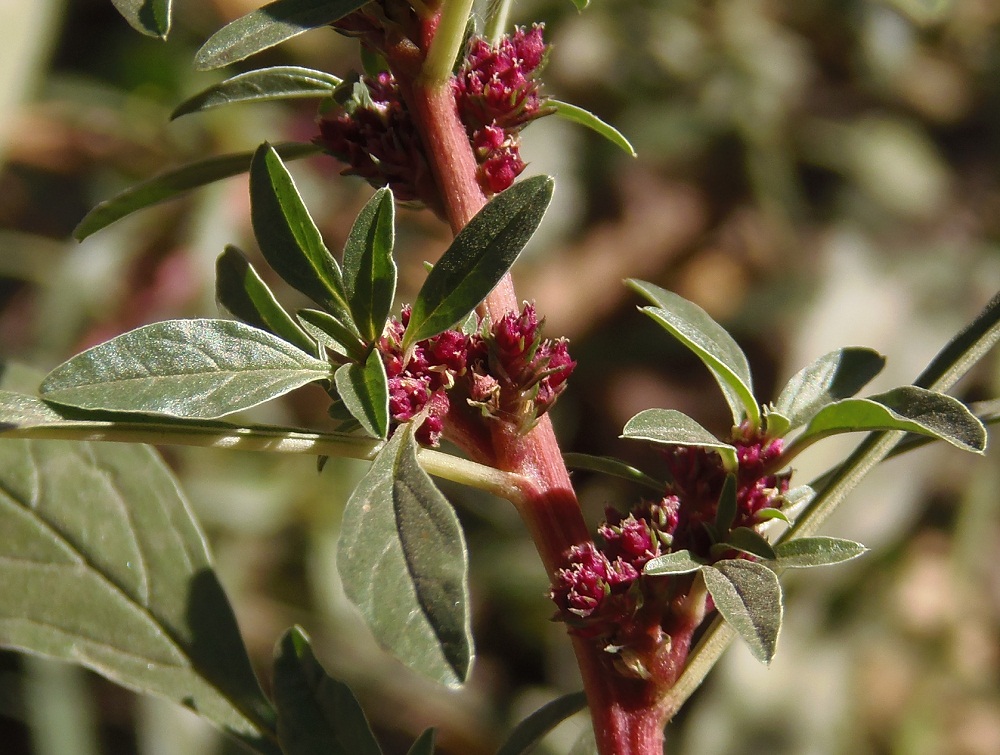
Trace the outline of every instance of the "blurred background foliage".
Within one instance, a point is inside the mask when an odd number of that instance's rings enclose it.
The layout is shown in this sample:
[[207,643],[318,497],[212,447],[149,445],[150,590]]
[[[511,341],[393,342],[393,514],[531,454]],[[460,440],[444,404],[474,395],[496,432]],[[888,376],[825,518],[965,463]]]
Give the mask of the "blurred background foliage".
[[[558,195],[541,232],[515,270],[521,296],[536,300],[551,335],[569,335],[579,368],[554,417],[566,450],[618,455],[656,471],[656,455],[616,440],[624,420],[645,407],[673,407],[724,431],[727,411],[706,371],[638,314],[620,279],[644,277],[697,301],[731,329],[751,356],[760,396],[769,397],[802,365],[839,345],[871,345],[891,358],[875,390],[910,381],[942,344],[988,300],[1000,279],[1000,0],[597,0],[581,15],[565,0],[520,0],[516,21],[544,20],[554,49],[545,79],[551,94],[595,111],[630,136],[640,155],[633,161],[590,134],[551,118],[533,125],[523,136],[529,171],[556,175]],[[89,207],[154,172],[201,156],[254,148],[261,140],[310,139],[315,131],[313,101],[229,108],[168,122],[170,109],[222,75],[192,71],[193,52],[214,29],[260,4],[251,0],[177,0],[171,41],[162,44],[131,31],[106,0],[6,0],[0,4],[0,354],[44,370],[86,346],[155,319],[219,315],[213,296],[214,259],[228,242],[254,253],[244,178],[232,179],[143,212],[77,245],[68,235]],[[863,541],[874,551],[858,562],[787,581],[790,606],[777,659],[768,670],[734,647],[667,732],[675,753],[997,753],[1000,744],[1000,455],[968,460],[953,450],[932,448],[889,463],[853,495],[826,531]],[[569,645],[550,615],[540,563],[509,504],[448,486],[469,537],[479,659],[470,687],[459,695],[422,683],[379,652],[344,601],[333,566],[340,508],[365,465],[334,460],[318,475],[312,459],[166,448],[209,537],[252,653],[265,674],[274,640],[293,621],[307,627],[327,668],[355,687],[389,752],[400,752],[425,725],[438,725],[442,753],[492,754],[504,730],[549,698],[578,688]],[[12,755],[221,753],[235,750],[191,715],[134,695],[77,669],[0,654],[0,749]],[[338,249],[370,189],[356,179],[340,179],[334,160],[317,156],[292,168],[331,249]],[[343,74],[360,65],[353,42],[318,29],[248,62],[253,65],[299,64]],[[447,242],[447,229],[423,214],[401,213],[400,244],[403,300]],[[254,419],[323,426],[322,392],[307,390],[257,412]],[[605,505],[628,503],[638,491],[581,472],[575,478],[589,517],[596,522]],[[549,755],[586,752],[585,721],[579,716],[560,727],[539,750]],[[996,354],[959,388],[968,400],[1000,393]],[[797,478],[804,483],[825,469],[851,444],[828,443],[800,459]]]

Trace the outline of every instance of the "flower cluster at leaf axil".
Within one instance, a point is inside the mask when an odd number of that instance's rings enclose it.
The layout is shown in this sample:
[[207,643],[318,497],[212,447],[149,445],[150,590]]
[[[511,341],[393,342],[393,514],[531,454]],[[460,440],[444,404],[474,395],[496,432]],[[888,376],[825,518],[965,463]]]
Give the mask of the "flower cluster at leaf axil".
[[577,635],[602,638],[610,646],[628,642],[624,637],[631,630],[640,611],[648,622],[665,622],[671,600],[683,596],[676,591],[690,586],[690,574],[677,579],[642,574],[645,565],[655,557],[685,549],[705,564],[732,557],[754,558],[725,546],[726,537],[735,529],[757,527],[769,518],[763,511],[784,506],[790,472],[778,474],[769,471],[781,456],[782,440],[765,438],[744,428],[735,428],[733,441],[740,467],[736,475],[736,511],[731,523],[720,533],[717,526],[718,508],[727,474],[719,454],[706,447],[678,446],[669,448],[664,456],[672,478],[659,502],[643,501],[626,513],[608,507],[605,521],[598,527],[598,542],[576,546],[569,552],[566,566],[557,572],[551,596],[558,608],[557,618],[566,622]]
[[526,304],[520,313],[509,313],[494,324],[483,318],[473,332],[451,329],[416,343],[408,353],[401,347],[411,311],[405,307],[400,318],[390,320],[377,346],[386,369],[389,389],[389,410],[394,424],[420,419],[417,439],[425,445],[435,446],[448,434],[483,418],[507,423],[523,434],[554,404],[576,364],[570,357],[566,339],[544,339],[541,333],[542,325],[532,304]]
[[[475,36],[451,84],[457,110],[469,138],[478,165],[477,178],[483,191],[489,196],[509,187],[526,166],[519,153],[519,133],[528,122],[551,112],[540,92],[538,77],[548,52],[543,39],[543,26],[538,24],[527,30],[520,28],[493,45]],[[343,173],[361,176],[376,186],[390,186],[400,201],[420,201],[438,211],[440,203],[422,143],[395,78],[388,72],[364,77],[340,86],[334,97],[338,105],[320,118],[317,144],[348,165]]]

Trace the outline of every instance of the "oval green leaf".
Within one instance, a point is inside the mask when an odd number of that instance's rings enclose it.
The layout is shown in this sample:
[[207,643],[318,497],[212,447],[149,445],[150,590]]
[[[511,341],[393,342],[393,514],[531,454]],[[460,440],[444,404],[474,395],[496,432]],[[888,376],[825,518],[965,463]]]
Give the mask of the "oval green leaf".
[[630,419],[625,425],[621,437],[634,440],[641,440],[661,445],[676,445],[709,448],[719,453],[722,458],[724,468],[728,471],[735,471],[738,466],[736,451],[734,447],[719,440],[697,422],[679,411],[666,409],[649,409],[641,412]]
[[383,439],[387,438],[389,426],[389,399],[386,372],[379,352],[373,349],[364,365],[354,362],[342,366],[335,372],[335,385],[339,396],[348,410],[366,432],[373,437]]
[[309,354],[316,353],[317,343],[306,334],[277,301],[270,289],[240,250],[230,244],[216,262],[216,299],[232,314],[251,326],[270,332]]
[[409,323],[404,338],[404,350],[419,341],[438,334],[462,320],[483,301],[510,268],[540,223],[552,197],[555,182],[549,176],[535,176],[515,184],[488,202],[459,233],[428,275],[414,302]]
[[348,500],[341,527],[337,563],[347,596],[359,609],[379,643],[415,671],[448,686],[459,686],[467,679],[473,658],[467,580],[467,556],[464,538],[454,511],[417,462],[417,446],[410,423],[399,427]]
[[143,34],[165,40],[168,35],[171,24],[171,0],[112,0],[113,4],[119,12],[132,27]]
[[783,612],[781,588],[775,573],[762,564],[741,559],[727,559],[702,568],[701,574],[719,612],[746,643],[754,657],[765,664],[769,664],[776,650]]
[[268,264],[291,286],[348,322],[350,317],[339,266],[328,250],[279,155],[271,145],[264,143],[255,151],[250,168],[251,220],[259,247]]
[[242,73],[210,87],[179,104],[170,115],[171,120],[184,115],[232,104],[268,101],[293,98],[316,98],[329,97],[342,80],[331,74],[307,68],[294,66],[277,66]]
[[829,352],[791,378],[781,392],[774,406],[775,410],[789,420],[786,429],[792,429],[806,423],[823,407],[835,401],[854,396],[857,392],[881,371],[885,363],[885,357],[872,349],[857,347],[849,347]]
[[345,245],[343,256],[343,283],[353,318],[362,336],[371,344],[381,337],[392,307],[396,287],[397,269],[393,259],[395,210],[391,190],[384,188],[377,191],[358,215]]
[[531,752],[544,736],[569,717],[587,707],[587,701],[585,693],[581,691],[562,696],[547,703],[519,723],[495,755],[526,755]]
[[0,603],[0,646],[81,664],[124,686],[183,704],[260,752],[278,755],[273,713],[253,673],[231,609],[211,565],[204,538],[166,465],[149,446],[49,441],[7,440],[0,444]]
[[238,322],[226,320],[177,320],[151,324],[124,334],[73,357],[48,374],[40,388],[45,400],[85,409],[155,414],[196,419],[212,419],[252,407],[314,381],[330,378],[330,366],[269,333]]
[[[136,211],[176,197],[190,190],[249,171],[253,152],[245,152],[214,157],[194,162],[159,174],[95,206],[74,229],[73,236],[79,241]],[[316,145],[301,143],[276,144],[274,148],[285,160],[297,159],[316,154],[321,150]]]
[[544,107],[553,107],[555,115],[592,130],[631,156],[636,157],[635,149],[625,136],[615,128],[602,120],[592,113],[580,107],[554,99],[546,99]]
[[716,379],[731,409],[735,424],[740,424],[745,414],[755,428],[760,426],[760,408],[753,394],[752,378],[746,356],[732,337],[700,307],[676,294],[650,283],[631,279],[625,282],[635,291],[653,303],[654,307],[643,307],[642,310],[700,358]]
[[656,557],[647,562],[643,570],[644,574],[655,576],[689,573],[700,570],[705,566],[704,562],[696,558],[687,550],[680,550]]
[[383,755],[359,703],[349,686],[328,675],[316,659],[306,635],[299,627],[293,627],[284,634],[276,647],[274,665],[274,695],[278,714],[277,729],[284,755]]
[[801,568],[837,564],[853,559],[865,553],[868,549],[861,544],[850,540],[821,536],[791,539],[775,546],[776,566],[780,568]]
[[195,65],[200,71],[218,68],[244,59],[304,32],[333,22],[364,5],[367,0],[277,0],[229,23],[210,37],[196,54]]

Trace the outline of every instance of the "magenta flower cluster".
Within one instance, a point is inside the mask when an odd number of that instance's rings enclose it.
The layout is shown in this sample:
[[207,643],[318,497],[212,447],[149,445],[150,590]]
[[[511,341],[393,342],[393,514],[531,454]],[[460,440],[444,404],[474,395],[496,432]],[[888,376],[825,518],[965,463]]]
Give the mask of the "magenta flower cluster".
[[[576,546],[568,553],[567,566],[558,571],[550,594],[558,609],[557,618],[568,623],[575,633],[589,637],[604,637],[612,644],[622,636],[623,627],[630,627],[640,609],[660,619],[672,597],[671,579],[643,576],[643,567],[656,556],[684,549],[708,564],[722,557],[749,556],[733,551],[721,555],[712,549],[716,538],[729,534],[712,532],[726,475],[720,456],[707,448],[679,446],[667,451],[666,460],[672,479],[659,503],[644,502],[626,514],[608,508],[605,521],[598,529],[598,542]],[[737,477],[737,511],[730,528],[755,527],[764,521],[760,511],[783,506],[790,473],[777,474],[770,471],[782,452],[782,440],[765,438],[745,427],[736,428],[732,442],[736,449],[739,466]]]
[[453,329],[416,343],[408,354],[403,351],[402,344],[411,311],[405,307],[400,319],[391,319],[377,346],[386,369],[389,387],[389,407],[392,420],[396,424],[416,419],[421,422],[416,438],[425,445],[435,446],[451,431],[483,418],[507,423],[522,433],[530,429],[541,415],[548,411],[562,392],[576,364],[569,356],[567,340],[543,339],[542,326],[532,305],[526,303],[521,312],[506,315],[493,325],[483,320],[472,334]]
[[[529,121],[552,112],[544,103],[537,78],[548,51],[543,39],[543,26],[539,24],[528,30],[519,28],[493,46],[481,38],[473,38],[452,85],[458,115],[466,129],[478,164],[477,179],[488,196],[508,188],[526,166],[519,154],[519,132]],[[420,201],[436,210],[440,204],[425,152],[394,76],[385,72],[376,77],[364,76],[353,85],[351,96],[342,107],[320,117],[318,144],[349,166],[343,173],[361,176],[375,186],[389,186],[400,201]],[[367,95],[358,93],[359,86],[367,89]]]

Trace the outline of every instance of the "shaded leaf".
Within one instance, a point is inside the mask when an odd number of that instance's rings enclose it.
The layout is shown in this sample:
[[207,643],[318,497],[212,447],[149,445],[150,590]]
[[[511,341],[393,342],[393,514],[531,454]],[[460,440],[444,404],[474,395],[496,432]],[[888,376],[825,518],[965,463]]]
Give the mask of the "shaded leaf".
[[951,339],[914,382],[915,386],[941,391],[946,391],[965,374],[987,353],[1000,341],[1000,292],[993,297],[976,318]]
[[958,400],[943,394],[913,386],[904,386],[885,393],[862,399],[845,399],[826,406],[815,415],[795,443],[806,444],[837,433],[879,430],[902,430],[941,439],[961,449],[983,453],[986,445],[986,432],[981,422]]
[[316,342],[305,333],[277,301],[272,292],[240,250],[230,244],[216,262],[216,295],[218,302],[231,313],[249,325],[274,334],[309,354],[316,354]]
[[212,419],[258,405],[308,383],[330,377],[330,366],[267,332],[232,320],[171,320],[141,327],[80,353],[52,371],[40,385],[45,400],[86,409],[135,412],[201,419]]
[[675,445],[708,448],[718,452],[722,458],[725,470],[736,471],[738,464],[735,447],[719,440],[707,430],[688,416],[676,410],[662,409],[649,409],[641,412],[630,419],[625,425],[621,437],[636,440],[642,440],[662,445]]
[[859,543],[849,540],[822,536],[795,538],[775,545],[775,565],[780,568],[799,568],[835,564],[854,559],[869,550]]
[[535,176],[519,182],[491,199],[459,233],[428,275],[413,304],[410,320],[404,336],[404,350],[418,341],[434,336],[462,320],[488,295],[509,269],[538,226],[552,197],[554,180],[546,176]]
[[136,30],[148,36],[156,37],[165,40],[169,33],[171,22],[171,0],[112,0],[113,4],[129,24]]
[[305,634],[299,627],[292,627],[282,637],[275,651],[274,670],[274,695],[278,713],[278,735],[285,755],[381,755],[381,751],[357,699],[347,685],[329,676],[316,659]]
[[663,483],[651,477],[640,470],[617,458],[579,453],[564,453],[563,458],[567,468],[591,471],[608,475],[631,481],[662,494],[665,487]]
[[394,233],[394,205],[391,190],[384,188],[377,191],[361,211],[353,225],[344,249],[343,262],[343,277],[344,287],[354,321],[363,337],[370,343],[380,338],[392,307],[396,287],[397,269],[393,259]]
[[349,309],[345,296],[340,268],[326,247],[295,186],[279,155],[271,145],[265,143],[256,150],[251,162],[250,176],[251,219],[255,235],[262,253],[270,266],[291,286],[340,317],[343,322],[350,322]]
[[497,755],[528,755],[544,736],[565,720],[587,706],[586,694],[582,691],[561,696],[547,703],[520,722],[497,752]]
[[335,374],[335,385],[339,396],[351,414],[368,434],[376,438],[383,439],[387,437],[389,428],[388,387],[385,369],[379,352],[373,349],[364,365],[354,362],[341,366]]
[[735,423],[740,425],[744,412],[754,427],[760,426],[760,409],[753,394],[752,379],[746,356],[731,336],[700,307],[676,294],[646,282],[631,279],[626,282],[631,288],[651,301],[656,306],[641,309],[700,358],[717,380],[731,409]]
[[883,369],[886,359],[877,352],[871,349],[854,347],[835,350],[824,355],[792,377],[782,390],[775,404],[775,410],[788,419],[788,430],[809,421],[822,407],[835,401],[853,396]]
[[681,550],[656,557],[647,562],[643,570],[644,574],[655,576],[663,575],[688,573],[699,570],[705,566],[704,562],[692,556],[688,550]]
[[347,502],[341,527],[337,563],[347,597],[358,607],[377,640],[412,669],[444,684],[457,687],[467,679],[472,659],[472,649],[467,580],[467,558],[464,538],[453,510],[417,462],[413,427],[409,423],[398,428]]
[[556,115],[565,119],[592,130],[606,139],[633,157],[637,156],[635,150],[628,140],[621,132],[592,113],[580,107],[554,99],[548,99],[544,101],[546,107],[552,106]]
[[[94,233],[140,209],[174,198],[187,191],[249,171],[253,152],[245,152],[214,157],[194,162],[159,174],[95,206],[74,229],[73,236],[80,242]],[[274,148],[284,159],[291,160],[317,154],[321,149],[313,144],[295,143],[276,144]]]
[[718,502],[714,526],[718,538],[725,537],[736,518],[737,510],[737,482],[735,473],[728,473],[725,478]]
[[69,443],[54,441],[4,440],[0,450],[0,645],[81,664],[131,689],[154,694],[186,706],[262,752],[278,754],[274,738],[274,713],[257,684],[231,609],[212,568],[204,539],[170,472],[152,449],[141,445]]
[[198,69],[205,70],[221,67],[239,61],[276,45],[301,33],[333,22],[364,5],[367,0],[277,0],[229,23],[210,37],[196,54],[195,62]]
[[428,728],[420,735],[407,752],[407,755],[432,755],[435,751],[435,728]]
[[740,527],[731,531],[728,535],[725,543],[719,547],[725,546],[767,560],[772,560],[776,558],[775,550],[767,540],[753,529],[745,527]]
[[242,73],[209,87],[178,105],[169,116],[172,120],[184,115],[232,104],[267,101],[281,99],[311,97],[329,97],[342,80],[335,76],[321,71],[295,66],[277,66]]
[[761,564],[742,559],[721,560],[712,565],[704,567],[701,572],[708,590],[719,612],[747,644],[754,657],[768,665],[775,654],[782,617],[782,597],[780,585],[774,572]]
[[365,359],[365,346],[361,341],[359,335],[352,329],[346,326],[333,316],[325,312],[311,309],[302,309],[295,314],[308,334],[317,339],[319,343],[335,352],[349,356],[353,360],[359,362]]

